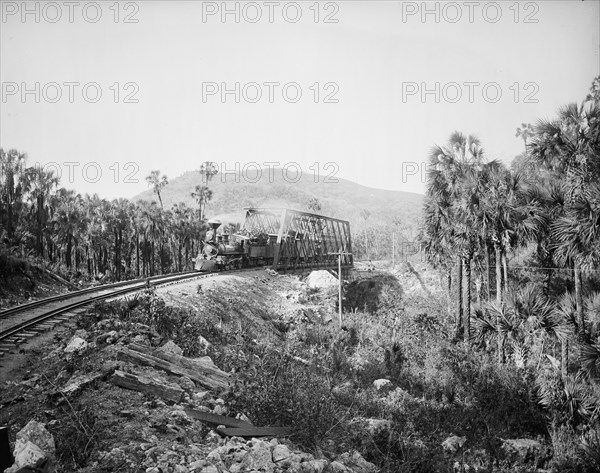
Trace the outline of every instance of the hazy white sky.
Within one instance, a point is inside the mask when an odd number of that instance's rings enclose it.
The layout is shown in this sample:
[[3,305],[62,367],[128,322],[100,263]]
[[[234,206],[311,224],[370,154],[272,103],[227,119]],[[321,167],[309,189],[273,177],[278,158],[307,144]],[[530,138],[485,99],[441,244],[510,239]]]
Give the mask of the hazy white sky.
[[[480,136],[489,157],[509,161],[524,148],[522,141],[514,136],[519,123],[553,117],[558,107],[584,98],[594,77],[600,73],[599,1],[459,2],[340,1],[334,2],[212,2],[190,1],[13,2],[0,0],[2,11],[0,41],[2,94],[0,120],[0,146],[28,152],[30,163],[58,163],[65,186],[107,197],[130,197],[147,188],[144,177],[154,168],[173,178],[209,159],[233,169],[235,163],[298,163],[312,176],[317,162],[321,180],[329,173],[375,187],[423,193],[425,184],[420,173],[431,145],[444,142],[455,129]],[[223,83],[232,91],[239,82],[239,94],[220,95]],[[222,17],[224,7],[233,12]],[[422,88],[433,91],[423,97]],[[99,170],[102,178],[93,183]],[[303,95],[294,103],[298,90]]]

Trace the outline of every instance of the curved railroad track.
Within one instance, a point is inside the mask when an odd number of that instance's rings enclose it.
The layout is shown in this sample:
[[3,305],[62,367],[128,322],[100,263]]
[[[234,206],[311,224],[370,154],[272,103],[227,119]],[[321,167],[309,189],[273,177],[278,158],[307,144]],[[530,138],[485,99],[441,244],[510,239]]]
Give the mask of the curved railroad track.
[[129,281],[123,281],[116,283],[94,287],[55,296],[17,306],[0,312],[0,356],[17,347],[22,343],[42,332],[52,329],[55,325],[83,311],[84,307],[103,299],[114,297],[141,290],[147,287],[149,282],[155,285],[166,285],[193,278],[203,278],[216,275],[242,271],[243,270],[233,271],[200,273],[196,271],[157,276]]

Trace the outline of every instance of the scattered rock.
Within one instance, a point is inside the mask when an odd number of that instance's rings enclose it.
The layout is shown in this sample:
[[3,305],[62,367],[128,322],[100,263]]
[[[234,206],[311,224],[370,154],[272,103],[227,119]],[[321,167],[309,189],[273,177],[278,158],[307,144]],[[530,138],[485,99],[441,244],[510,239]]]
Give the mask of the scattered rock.
[[154,353],[160,353],[179,356],[183,355],[183,349],[182,349],[172,341],[169,340],[169,341],[165,343],[162,347],[156,349]]
[[89,336],[88,332],[84,329],[79,329],[75,331],[74,336],[75,337],[81,338],[85,340],[87,340],[87,339]]
[[391,387],[391,381],[387,379],[378,379],[373,382],[374,387],[379,391],[386,386]]
[[119,334],[116,330],[111,330],[111,331],[103,333],[96,338],[96,343],[101,344],[105,343],[108,344],[112,344],[116,342],[118,340]]
[[448,453],[453,454],[457,452],[458,450],[462,448],[466,441],[466,437],[452,436],[443,441],[441,445],[444,450]]
[[53,436],[46,430],[45,425],[32,419],[26,426],[17,433],[14,453],[15,463],[4,472],[8,473],[13,473],[26,466],[32,466],[44,459],[52,459],[55,452],[55,444]]
[[327,471],[329,472],[327,473],[346,473],[349,471],[341,462],[337,461],[333,461],[329,466]]
[[205,338],[201,335],[199,335],[197,339],[200,346],[200,349],[201,353],[206,354],[208,351],[212,346],[212,344]]
[[194,393],[196,389],[196,385],[195,384],[190,378],[186,376],[183,376],[177,380],[180,387],[189,393]]
[[200,473],[219,473],[219,471],[216,466],[212,465],[208,465],[201,470]]
[[319,271],[312,271],[305,281],[308,287],[312,289],[319,289],[338,285],[338,280],[332,275],[326,271],[323,270]]
[[272,460],[272,456],[269,444],[266,442],[259,440],[251,440],[252,447],[244,456],[241,463],[242,469],[241,471],[247,471],[258,470],[267,473],[272,473],[275,465]]
[[355,473],[373,473],[377,471],[376,465],[366,461],[360,453],[356,451],[351,453],[345,453],[340,456],[338,460]]
[[277,445],[273,448],[272,455],[272,460],[276,463],[285,460],[291,456],[291,453],[288,447],[284,445]]
[[65,348],[64,351],[66,353],[70,353],[84,351],[88,346],[88,342],[87,342],[83,339],[79,337],[74,336],[69,342]]

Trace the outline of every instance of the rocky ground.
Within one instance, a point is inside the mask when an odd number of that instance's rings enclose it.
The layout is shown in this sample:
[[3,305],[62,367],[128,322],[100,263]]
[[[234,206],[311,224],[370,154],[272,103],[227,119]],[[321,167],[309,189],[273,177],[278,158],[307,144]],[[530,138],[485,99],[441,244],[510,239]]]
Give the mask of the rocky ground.
[[[231,473],[245,471],[360,472],[375,471],[374,467],[354,451],[329,460],[298,450],[288,438],[255,438],[225,437],[216,432],[215,426],[198,421],[186,414],[184,408],[227,416],[231,410],[221,396],[227,389],[214,380],[231,375],[218,369],[209,357],[182,357],[183,350],[171,341],[164,342],[155,330],[144,324],[127,324],[112,320],[98,319],[90,312],[87,319],[56,334],[50,343],[40,346],[24,346],[17,355],[26,359],[26,364],[5,374],[1,397],[1,422],[10,426],[16,464],[8,471],[12,473],[22,466],[51,457],[56,471],[70,471],[66,465],[87,465],[76,470],[83,472],[115,471]],[[224,275],[157,288],[156,295],[172,306],[190,310],[210,318],[219,325],[252,327],[253,333],[276,339],[280,334],[273,326],[274,313],[282,323],[309,316],[329,320],[334,309],[311,297],[307,285],[295,277],[273,275],[261,270],[240,275]],[[170,357],[172,370],[186,363],[204,363],[212,368],[204,376],[191,377],[155,366],[146,366],[138,360],[123,356],[124,352],[135,355],[128,347],[139,345],[151,349],[159,340],[162,345],[154,354]],[[205,352],[211,343],[201,336]],[[206,365],[192,365],[197,371]],[[8,366],[12,361],[5,359],[1,363]]]
[[[253,376],[240,370],[266,365],[269,359],[287,360],[289,376],[299,373],[297,367],[314,366],[322,358],[336,353],[336,342],[351,345],[353,336],[360,341],[347,361],[357,367],[369,379],[369,358],[380,349],[367,344],[368,325],[356,333],[337,329],[337,280],[325,272],[314,273],[306,279],[260,270],[234,274],[224,274],[161,287],[139,297],[128,296],[94,307],[75,322],[47,335],[44,343],[24,344],[19,352],[1,359],[0,424],[10,426],[10,441],[17,464],[7,471],[15,473],[24,465],[39,465],[36,471],[121,472],[165,473],[170,472],[233,473],[243,472],[362,473],[379,471],[354,449],[344,445],[361,444],[363,453],[382,445],[403,445],[405,462],[420,463],[419,454],[434,451],[444,469],[417,471],[490,471],[487,452],[469,447],[472,439],[448,431],[431,433],[425,440],[434,446],[427,450],[419,437],[398,441],[392,421],[378,416],[399,405],[418,406],[426,402],[386,379],[378,379],[358,388],[356,380],[336,378],[327,364],[317,382],[330,380],[334,388],[326,395],[349,400],[345,411],[329,417],[327,410],[315,414],[316,421],[339,418],[347,431],[329,435],[317,446],[300,448],[297,433],[256,438],[226,435],[223,428],[230,423],[257,424],[257,416],[243,409],[236,391],[238,377],[251,382]],[[439,275],[418,262],[398,264],[394,269],[373,268],[358,281],[346,284],[346,301],[376,309],[381,300],[408,295],[415,300],[443,297]],[[548,453],[541,442],[529,439],[511,439],[501,444],[505,455],[518,471],[532,471]],[[328,355],[317,352],[322,326],[342,335],[331,342]],[[290,409],[285,400],[266,397],[257,406],[264,410]],[[243,353],[239,348],[270,345],[271,355],[258,351]],[[305,402],[321,402],[310,391],[320,392],[318,383],[306,393]],[[266,382],[275,383],[280,367],[264,373],[275,373]],[[323,431],[329,434],[337,425],[325,425]],[[10,356],[20,357],[20,363],[12,366]],[[211,414],[224,423],[205,420]],[[290,346],[304,349],[287,353]],[[351,323],[352,314],[343,315]],[[286,424],[269,423],[280,428]]]

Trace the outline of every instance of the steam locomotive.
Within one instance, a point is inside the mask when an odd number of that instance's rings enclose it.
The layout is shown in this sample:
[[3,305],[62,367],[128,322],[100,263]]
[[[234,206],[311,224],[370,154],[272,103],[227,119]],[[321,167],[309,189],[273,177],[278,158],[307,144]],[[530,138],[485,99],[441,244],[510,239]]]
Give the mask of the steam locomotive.
[[353,263],[349,222],[325,216],[284,208],[246,208],[246,215],[242,229],[232,234],[220,233],[216,232],[223,223],[217,219],[207,221],[208,229],[198,255],[194,260],[194,268],[199,271],[207,271],[235,269],[259,266],[269,266],[273,269],[285,271],[306,268],[310,269],[319,268],[338,267],[338,254],[342,254],[342,267],[351,267]]
[[272,265],[275,252],[276,234],[261,234],[255,235],[241,234],[249,232],[243,231],[239,234],[217,234],[217,229],[223,224],[217,219],[212,219],[207,222],[209,229],[206,234],[201,251],[195,259],[195,271],[207,271],[237,269],[255,266]]

